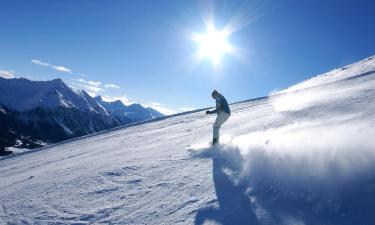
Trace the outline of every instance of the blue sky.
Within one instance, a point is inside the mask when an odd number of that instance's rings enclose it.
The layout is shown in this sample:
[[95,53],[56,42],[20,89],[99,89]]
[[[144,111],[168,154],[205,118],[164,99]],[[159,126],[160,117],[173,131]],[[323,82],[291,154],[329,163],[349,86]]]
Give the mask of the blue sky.
[[[27,77],[36,80],[49,80],[55,78],[61,78],[70,84],[113,99],[121,99],[125,102],[139,102],[163,110],[183,111],[187,109],[205,107],[213,104],[210,94],[214,88],[222,92],[230,102],[238,101],[266,95],[275,89],[281,89],[321,73],[362,59],[375,54],[375,31],[373,24],[375,20],[375,2],[368,0],[351,1],[343,0],[312,1],[306,0],[264,1],[184,1],[180,0],[146,1],[97,1],[93,0],[37,1],[1,0],[0,5],[0,71],[3,76]],[[204,34],[206,30],[205,20],[212,17],[218,31],[230,24],[236,29],[227,37],[227,42],[236,48],[241,57],[237,57],[230,54],[223,54],[218,65],[214,65],[209,58],[197,59],[194,55],[199,49],[199,44],[190,38],[192,33]]]

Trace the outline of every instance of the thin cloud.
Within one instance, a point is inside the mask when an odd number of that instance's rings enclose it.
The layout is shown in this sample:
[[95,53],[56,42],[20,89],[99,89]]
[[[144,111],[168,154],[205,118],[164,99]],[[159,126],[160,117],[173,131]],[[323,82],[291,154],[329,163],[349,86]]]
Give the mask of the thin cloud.
[[80,79],[72,79],[72,80],[88,85],[96,87],[98,87],[102,84],[101,83],[100,81],[96,81],[86,80],[82,78],[78,78]]
[[151,102],[153,103],[145,104],[141,104],[146,107],[150,107],[164,114],[165,115],[170,115],[175,114],[180,112],[179,110],[173,109],[165,106],[161,104],[156,102]]
[[50,66],[50,64],[46,63],[36,59],[32,59],[31,62],[32,63],[36,64],[37,65],[46,66]]
[[116,96],[112,97],[112,96],[105,95],[101,97],[103,98],[102,99],[107,102],[111,102],[119,100],[124,104],[128,106],[129,105],[134,104],[132,103],[137,103],[135,102],[130,99],[125,95],[121,96]]
[[63,72],[72,73],[71,70],[65,67],[61,66],[52,66],[52,68],[58,71]]
[[40,60],[36,59],[32,59],[30,62],[34,64],[42,66],[49,67],[60,72],[72,73],[71,69],[67,68],[63,66],[56,66],[46,62],[44,62]]
[[88,84],[93,86],[97,87],[101,85],[101,82],[99,81],[88,81]]
[[104,90],[98,87],[91,86],[87,85],[84,85],[83,87],[88,94],[93,97],[97,96],[100,92],[104,92]]
[[82,89],[86,91],[90,96],[94,97],[98,95],[102,92],[105,92],[105,90],[101,88],[100,89],[101,82],[99,81],[94,81],[86,80],[82,78],[78,78],[80,79],[70,79],[74,82],[71,82],[70,84],[78,89]]
[[114,88],[118,89],[121,88],[117,85],[113,84],[105,84],[104,87],[107,88]]
[[10,79],[15,77],[15,75],[13,71],[4,70],[0,70],[0,77],[7,78],[5,79]]

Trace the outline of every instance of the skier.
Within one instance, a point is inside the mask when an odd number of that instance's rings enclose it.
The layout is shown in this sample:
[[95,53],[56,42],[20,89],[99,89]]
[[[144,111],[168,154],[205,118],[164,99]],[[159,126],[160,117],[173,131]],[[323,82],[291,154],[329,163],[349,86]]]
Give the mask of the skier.
[[222,124],[227,121],[227,120],[230,116],[230,109],[228,103],[224,97],[218,91],[214,90],[212,93],[212,98],[216,100],[216,109],[214,110],[208,110],[207,109],[206,114],[212,114],[217,113],[217,117],[213,125],[213,138],[212,145],[219,143],[219,131]]

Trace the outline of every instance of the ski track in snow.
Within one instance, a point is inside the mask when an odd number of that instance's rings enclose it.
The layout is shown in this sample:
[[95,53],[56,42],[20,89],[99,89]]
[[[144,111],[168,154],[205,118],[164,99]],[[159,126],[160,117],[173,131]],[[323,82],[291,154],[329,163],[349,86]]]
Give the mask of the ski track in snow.
[[[35,151],[0,159],[0,223],[5,224],[196,224],[374,224],[374,216],[375,177],[372,173],[375,166],[374,142],[371,138],[375,133],[375,59],[371,58],[361,63],[328,73],[332,77],[320,76],[269,97],[231,104],[232,115],[221,131],[223,144],[213,149],[203,146],[211,137],[214,116],[208,116],[201,110],[128,126],[58,144]],[[337,77],[345,72],[342,80]],[[188,144],[192,149],[187,152]]]

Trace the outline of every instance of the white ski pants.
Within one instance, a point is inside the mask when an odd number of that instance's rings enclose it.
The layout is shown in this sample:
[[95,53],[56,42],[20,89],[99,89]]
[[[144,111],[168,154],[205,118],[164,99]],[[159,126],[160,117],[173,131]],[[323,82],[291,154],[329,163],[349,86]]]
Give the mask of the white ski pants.
[[213,138],[217,138],[215,139],[219,140],[219,133],[220,127],[221,127],[223,123],[227,121],[230,115],[231,114],[229,114],[225,112],[219,112],[215,121],[213,125]]

